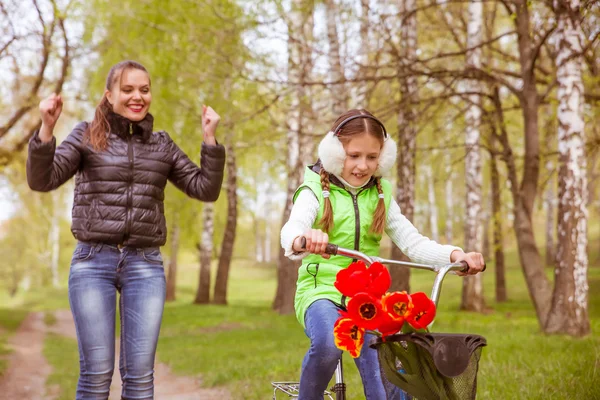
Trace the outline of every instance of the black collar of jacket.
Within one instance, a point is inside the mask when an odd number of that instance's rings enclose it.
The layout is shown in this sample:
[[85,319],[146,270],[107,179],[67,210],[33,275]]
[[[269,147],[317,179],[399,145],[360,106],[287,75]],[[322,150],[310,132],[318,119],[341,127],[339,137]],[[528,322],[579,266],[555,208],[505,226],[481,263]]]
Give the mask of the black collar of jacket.
[[153,130],[153,116],[148,112],[142,121],[132,121],[110,110],[106,118],[110,127],[110,131],[126,140],[129,135],[130,124],[131,124],[134,135],[142,135],[143,141],[147,141],[152,134]]
[[[329,173],[329,181],[335,185],[343,189],[345,188],[345,185],[333,174]],[[316,161],[316,163],[308,167],[310,169],[317,174],[320,174],[321,168],[322,170],[322,165],[320,159]],[[364,185],[361,189],[367,189],[375,185],[376,181],[374,177],[371,177],[368,183]]]

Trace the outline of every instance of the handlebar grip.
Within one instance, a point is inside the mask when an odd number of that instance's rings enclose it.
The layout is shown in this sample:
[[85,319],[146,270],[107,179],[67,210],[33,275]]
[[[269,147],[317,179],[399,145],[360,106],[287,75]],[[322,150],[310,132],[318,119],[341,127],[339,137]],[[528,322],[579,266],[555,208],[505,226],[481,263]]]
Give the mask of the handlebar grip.
[[[467,273],[469,269],[468,265],[466,261],[463,260],[459,262],[463,265],[463,270],[462,268],[461,272],[466,273]],[[484,272],[486,269],[486,265],[484,262],[483,268],[481,272]]]
[[334,244],[328,243],[330,244],[327,244],[325,252],[327,254],[333,255],[337,255],[338,249],[339,246]]
[[[326,245],[325,253],[328,254],[333,255],[337,255],[338,249],[338,247],[340,246],[330,243]],[[306,237],[302,236],[301,239],[301,245],[302,249],[306,249]]]

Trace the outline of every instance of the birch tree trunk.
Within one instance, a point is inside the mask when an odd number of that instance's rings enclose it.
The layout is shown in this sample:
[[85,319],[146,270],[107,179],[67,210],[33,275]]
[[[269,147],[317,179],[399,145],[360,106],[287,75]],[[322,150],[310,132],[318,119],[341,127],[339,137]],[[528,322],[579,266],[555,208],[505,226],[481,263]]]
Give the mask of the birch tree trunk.
[[[400,14],[403,19],[400,34],[400,47],[403,51],[398,67],[398,73],[400,77],[400,89],[401,103],[398,110],[397,125],[399,134],[398,143],[397,178],[396,199],[403,214],[409,221],[413,221],[414,215],[415,181],[416,175],[415,161],[417,128],[416,121],[416,105],[418,101],[418,84],[416,76],[404,76],[405,67],[413,63],[417,56],[416,52],[417,42],[417,27],[416,12],[412,12],[416,7],[415,0],[402,0],[400,4]],[[410,291],[410,268],[397,266],[389,270],[392,278],[391,291]],[[392,259],[408,261],[408,257],[402,253],[398,247],[393,244],[391,254]]]
[[[288,21],[288,80],[296,85],[287,118],[289,126],[287,137],[287,160],[288,184],[286,192],[286,201],[282,216],[281,227],[287,222],[291,211],[293,195],[299,184],[303,172],[302,157],[309,151],[305,148],[311,144],[306,138],[302,139],[305,115],[308,110],[306,106],[307,100],[304,82],[310,75],[312,64],[312,50],[310,43],[314,21],[313,16],[314,3],[310,1],[293,0]],[[281,314],[290,314],[294,312],[294,299],[299,263],[291,260],[284,256],[284,252],[281,248],[278,259],[278,283],[273,308]],[[303,146],[301,153],[301,142]]]
[[584,89],[582,77],[582,61],[581,57],[583,36],[581,25],[581,13],[579,0],[567,1],[554,0],[554,4],[558,19],[556,48],[557,52],[558,112],[559,185],[558,194],[558,240],[557,263],[555,270],[555,283],[551,308],[545,326],[545,333],[564,333],[574,336],[583,336],[590,333],[590,324],[588,312],[588,290],[587,271],[588,267],[587,246],[587,167],[586,163],[583,110],[584,102]]
[[176,283],[178,260],[178,254],[180,239],[180,227],[178,223],[174,222],[171,229],[170,234],[170,243],[171,251],[168,269],[166,292],[166,301],[176,301]]
[[264,253],[263,244],[263,232],[261,231],[261,227],[260,220],[259,216],[255,216],[254,221],[255,243],[255,260],[260,263],[264,262],[264,258],[263,251]]
[[361,108],[368,109],[369,89],[367,78],[371,75],[369,71],[365,66],[369,64],[369,52],[370,46],[369,37],[370,27],[369,18],[370,6],[369,4],[370,0],[360,0],[361,5],[360,26],[360,39],[361,43],[358,49],[357,59],[360,64],[358,71],[358,76],[364,79],[358,81],[356,85],[356,91],[355,108]]
[[346,87],[344,83],[344,75],[340,53],[340,47],[336,17],[338,14],[337,7],[334,0],[325,0],[327,27],[327,34],[329,46],[329,53],[328,60],[330,64],[330,78],[333,83],[331,88],[332,102],[332,111],[335,118],[345,112],[347,107],[347,102]]
[[[270,197],[268,194],[265,201],[265,209],[264,222],[265,226],[264,233],[264,249],[263,247],[264,261],[270,264],[271,260],[272,235],[271,228],[271,215],[270,211],[272,206],[272,202]],[[271,193],[271,185],[267,189],[267,193]]]
[[451,244],[453,241],[453,233],[454,211],[453,178],[454,174],[451,169],[450,164],[451,161],[449,155],[446,159],[446,168],[447,178],[445,184],[445,200],[446,208],[445,231],[445,240],[447,244]]
[[[481,156],[480,149],[481,101],[478,95],[468,95],[469,103],[465,116],[466,124],[466,149],[467,153],[465,159],[466,200],[465,207],[466,211],[465,222],[465,251],[482,251],[482,189]],[[468,7],[467,48],[467,65],[477,68],[481,68],[481,48],[475,48],[482,42],[483,34],[483,4],[477,0],[472,0]],[[482,273],[474,276],[466,276],[463,280],[463,287],[461,309],[480,312],[484,310],[485,304],[483,294]],[[467,87],[470,92],[479,92],[479,83],[475,81],[469,81]]]
[[196,304],[206,304],[210,302],[210,289],[211,263],[213,247],[214,223],[214,203],[210,202],[203,205],[203,229],[201,237],[201,243],[197,246],[199,251],[200,259],[200,269],[198,290],[194,302]]
[[53,204],[51,222],[49,239],[51,255],[50,266],[52,281],[52,286],[57,289],[60,285],[59,276],[60,242],[60,215],[63,211],[61,206],[62,200],[61,192],[55,191],[51,193]]
[[439,242],[438,219],[438,213],[435,194],[434,181],[431,165],[427,165],[425,169],[428,191],[428,195],[429,221],[431,229],[431,238],[437,242]]
[[[550,178],[544,195],[544,209],[546,213],[546,236],[545,234],[546,242],[546,266],[555,266],[555,253],[556,255],[554,238],[555,228],[555,196],[553,180],[554,179]],[[547,169],[550,175],[553,169],[552,162],[548,161],[546,165]]]
[[263,233],[261,229],[261,221],[263,217],[264,209],[262,206],[262,194],[260,190],[256,190],[255,207],[253,217],[252,215],[253,220],[254,238],[255,242],[254,246],[255,252],[255,260],[260,263],[264,262],[263,245]]
[[488,209],[483,208],[481,216],[482,222],[482,253],[485,260],[489,260],[491,256],[490,246],[489,223],[490,219],[491,199],[490,199],[490,205]]

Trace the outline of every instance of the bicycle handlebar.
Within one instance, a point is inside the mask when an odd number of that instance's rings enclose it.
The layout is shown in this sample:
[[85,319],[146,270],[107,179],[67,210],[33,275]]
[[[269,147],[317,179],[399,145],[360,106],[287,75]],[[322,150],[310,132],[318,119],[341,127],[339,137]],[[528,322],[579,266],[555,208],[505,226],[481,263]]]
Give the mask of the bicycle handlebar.
[[[463,260],[458,263],[452,263],[442,266],[438,266],[386,259],[374,256],[369,256],[356,250],[347,249],[331,243],[326,246],[325,252],[326,254],[343,256],[354,259],[363,261],[368,266],[375,262],[390,265],[401,265],[411,268],[428,270],[437,273],[430,298],[437,306],[443,280],[448,272],[453,271],[457,271],[467,273],[469,268],[467,263]],[[301,236],[301,245],[302,249],[306,249],[306,237]],[[485,264],[482,273],[486,269]]]

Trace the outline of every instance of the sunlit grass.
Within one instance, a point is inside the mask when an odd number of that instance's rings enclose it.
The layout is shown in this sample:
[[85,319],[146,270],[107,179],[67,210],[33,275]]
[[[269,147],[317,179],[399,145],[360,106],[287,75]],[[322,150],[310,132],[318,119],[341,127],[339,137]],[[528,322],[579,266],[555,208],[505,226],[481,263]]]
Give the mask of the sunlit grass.
[[56,400],[70,400],[74,398],[77,384],[79,365],[79,357],[77,349],[77,343],[75,339],[65,337],[53,334],[49,334],[46,338],[43,353],[49,363],[52,367],[52,372],[46,383],[47,387],[55,385],[60,389]]

